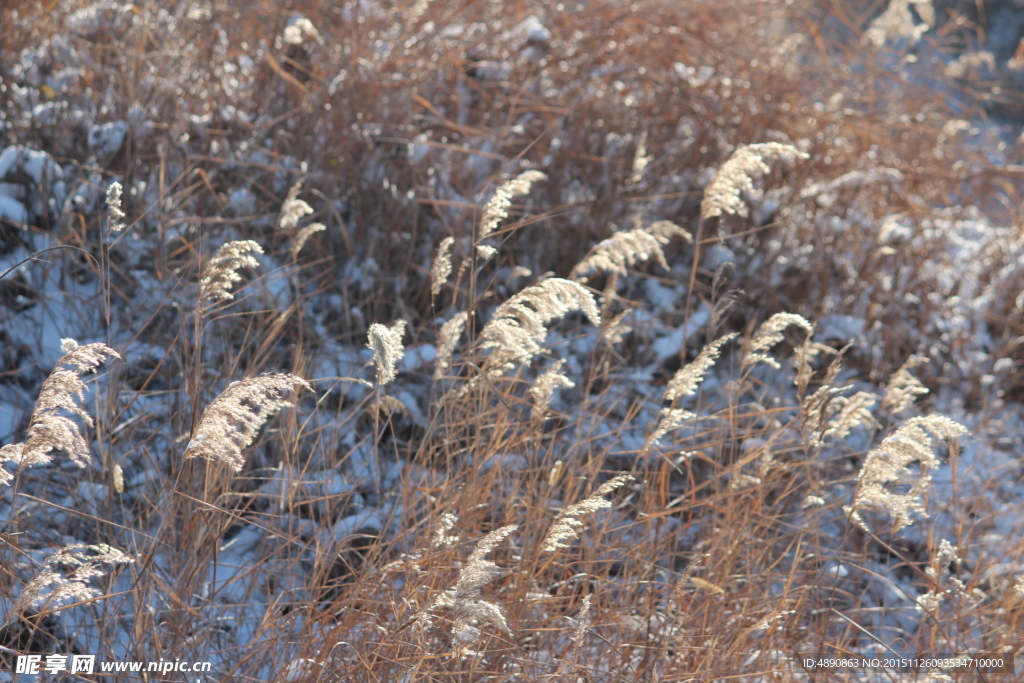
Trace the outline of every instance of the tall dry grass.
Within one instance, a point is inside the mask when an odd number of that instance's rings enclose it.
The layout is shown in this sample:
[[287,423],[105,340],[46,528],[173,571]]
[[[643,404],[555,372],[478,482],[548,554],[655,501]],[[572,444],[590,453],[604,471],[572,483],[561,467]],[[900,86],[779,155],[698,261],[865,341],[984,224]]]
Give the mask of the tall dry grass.
[[[1015,428],[1020,381],[1019,151],[1007,147],[997,164],[972,130],[988,105],[984,94],[944,75],[943,56],[971,42],[970,7],[929,14],[930,3],[511,2],[130,4],[61,0],[49,7],[13,2],[1,8],[2,142],[44,150],[64,167],[67,203],[40,202],[29,225],[0,221],[3,257],[55,243],[75,247],[5,274],[0,295],[7,344],[0,382],[24,404],[0,470],[0,655],[83,651],[111,659],[215,661],[217,680],[320,681],[569,681],[852,680],[851,674],[804,670],[804,653],[1022,652],[1021,525],[1010,482],[1020,472],[981,467]],[[43,308],[95,339],[56,361],[25,345],[16,322]],[[98,125],[125,123],[121,144],[104,145]],[[124,358],[93,384],[81,376],[117,354]],[[26,203],[47,189],[18,175]]]

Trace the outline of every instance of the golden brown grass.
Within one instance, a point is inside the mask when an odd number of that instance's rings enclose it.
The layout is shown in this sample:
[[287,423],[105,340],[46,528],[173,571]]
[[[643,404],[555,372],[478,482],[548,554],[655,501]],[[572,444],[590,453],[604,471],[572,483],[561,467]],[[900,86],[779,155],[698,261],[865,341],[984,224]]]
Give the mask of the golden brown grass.
[[[846,674],[803,671],[802,653],[866,651],[881,644],[907,652],[1022,651],[1024,543],[1006,484],[1019,475],[1005,462],[989,473],[965,465],[1010,432],[1022,333],[1015,228],[978,234],[979,252],[963,270],[956,221],[988,216],[993,225],[1020,225],[1021,171],[989,161],[922,78],[939,67],[910,38],[941,52],[969,40],[956,15],[922,15],[922,3],[796,2],[371,3],[105,4],[91,22],[86,0],[63,0],[47,10],[27,2],[4,5],[0,21],[14,36],[0,50],[5,139],[43,149],[76,171],[74,188],[109,187],[106,203],[71,205],[2,240],[54,238],[95,254],[96,260],[53,259],[77,305],[105,322],[84,366],[65,355],[53,376],[26,374],[31,348],[2,356],[5,386],[39,398],[0,457],[39,467],[5,471],[0,529],[0,653],[71,650],[62,618],[83,624],[76,647],[138,660],[216,660],[220,680],[321,681],[847,681]],[[144,114],[117,152],[103,158],[76,137],[74,108],[103,95],[97,123]],[[4,278],[3,315],[35,300],[35,281],[19,270]],[[91,370],[117,352],[130,359],[87,394],[78,370]],[[934,412],[959,392],[970,428]],[[824,335],[836,315],[859,323],[846,340]],[[23,70],[19,50],[38,50],[38,66]],[[54,447],[86,467],[65,472]],[[35,589],[62,580],[68,596]],[[53,120],[28,112],[53,101]],[[121,565],[101,580],[98,563]]]

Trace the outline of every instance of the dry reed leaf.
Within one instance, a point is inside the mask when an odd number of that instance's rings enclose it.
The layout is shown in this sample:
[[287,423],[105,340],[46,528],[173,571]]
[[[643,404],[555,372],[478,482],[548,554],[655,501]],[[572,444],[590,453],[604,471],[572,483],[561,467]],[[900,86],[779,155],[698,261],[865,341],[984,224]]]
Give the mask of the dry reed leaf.
[[[88,427],[93,425],[92,418],[80,407],[86,387],[81,378],[82,373],[94,371],[107,357],[120,358],[119,354],[104,344],[96,343],[79,346],[74,340],[66,339],[61,342],[65,354],[57,361],[55,368],[44,382],[32,413],[24,442],[6,445],[0,449],[0,462],[13,461],[23,467],[49,463],[52,459],[49,455],[50,450],[64,451],[74,463],[83,468],[90,460],[89,447],[76,422],[63,413],[79,417]],[[0,464],[0,484],[8,484],[12,477]],[[72,366],[76,369],[65,369],[61,366]]]
[[705,590],[714,594],[721,595],[726,593],[725,589],[719,585],[707,580],[690,575],[689,580],[696,588]]
[[[100,565],[133,563],[134,559],[120,551],[104,544],[92,545],[72,544],[64,547],[43,561],[43,567],[25,586],[14,605],[14,612],[22,613],[31,608],[42,605],[42,612],[56,611],[70,603],[78,603],[98,597],[100,592],[86,583],[107,573]],[[69,569],[60,569],[62,564]]]
[[[923,511],[923,496],[930,485],[931,473],[939,464],[933,452],[933,436],[948,441],[969,433],[963,425],[939,414],[910,419],[868,454],[858,476],[857,490],[852,505],[844,508],[854,523],[866,530],[866,525],[860,515],[862,509],[876,509],[887,513],[894,518],[895,531],[912,524],[911,513]],[[910,466],[916,463],[920,472],[915,475]]]
[[231,383],[222,393],[207,406],[184,453],[184,459],[199,457],[215,462],[222,462],[230,466],[236,473],[241,471],[244,465],[242,450],[251,444],[264,423],[281,409],[294,405],[283,397],[301,387],[312,390],[309,384],[298,376],[288,373],[276,373],[249,378]]
[[739,146],[721,167],[705,190],[701,206],[701,220],[725,214],[734,214],[744,217],[749,215],[748,209],[740,194],[744,191],[754,193],[753,176],[757,174],[766,174],[770,172],[770,167],[767,162],[779,157],[793,157],[805,160],[809,155],[790,145],[772,142]]
[[551,278],[525,289],[500,305],[480,334],[483,349],[490,352],[489,363],[489,375],[496,376],[515,367],[517,362],[527,362],[541,350],[541,344],[548,334],[547,325],[573,311],[580,311],[595,325],[600,325],[600,314],[592,294],[578,283],[558,278]]
[[226,243],[217,250],[207,265],[200,283],[200,297],[209,302],[214,302],[232,299],[231,287],[242,279],[237,271],[243,268],[259,268],[259,261],[249,253],[263,254],[262,247],[254,241],[248,240],[240,240]]
[[578,538],[578,530],[584,524],[576,518],[602,508],[611,508],[611,503],[603,497],[636,478],[627,474],[621,474],[608,481],[600,487],[589,497],[571,506],[558,515],[542,541],[541,552],[553,552],[560,548],[570,547],[562,541]]
[[404,355],[404,347],[402,341],[406,324],[405,320],[399,319],[389,327],[376,323],[372,324],[369,329],[367,347],[373,351],[373,361],[376,367],[376,380],[379,385],[385,385],[394,379],[396,375],[396,364]]

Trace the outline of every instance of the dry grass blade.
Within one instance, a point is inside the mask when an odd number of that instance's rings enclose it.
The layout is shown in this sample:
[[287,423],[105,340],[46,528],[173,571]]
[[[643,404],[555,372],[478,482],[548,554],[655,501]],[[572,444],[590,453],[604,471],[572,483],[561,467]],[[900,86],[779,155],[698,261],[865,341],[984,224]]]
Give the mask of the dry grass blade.
[[[93,420],[79,405],[83,400],[86,386],[80,377],[82,373],[93,371],[108,357],[120,358],[119,354],[102,343],[97,343],[80,346],[72,340],[64,340],[65,355],[57,361],[55,368],[44,382],[30,419],[26,442],[4,446],[0,451],[0,462],[13,461],[24,467],[51,462],[49,451],[62,450],[82,468],[91,460],[88,445],[75,421],[62,413],[68,413],[79,418],[88,426],[92,426]],[[0,466],[0,484],[10,482],[10,475]],[[61,366],[74,366],[72,371]]]
[[611,507],[611,503],[604,497],[635,478],[631,475],[621,474],[608,481],[600,487],[589,497],[571,506],[558,515],[542,541],[541,548],[542,552],[553,552],[560,548],[570,547],[562,541],[578,538],[578,529],[584,525],[577,517],[601,509]]
[[213,302],[232,299],[231,287],[242,279],[237,271],[243,268],[255,268],[259,267],[259,261],[249,254],[253,253],[262,254],[263,250],[259,244],[250,240],[240,240],[226,243],[217,250],[207,265],[200,283],[200,296],[204,301]]
[[[933,452],[933,435],[947,441],[969,433],[964,426],[944,416],[931,415],[911,419],[868,454],[858,476],[858,484],[853,504],[845,509],[853,522],[866,529],[866,525],[860,515],[862,509],[876,509],[886,512],[893,517],[896,530],[912,524],[911,513],[924,512],[922,498],[930,483],[931,473],[939,464]],[[909,467],[916,462],[920,473],[916,477]]]
[[396,363],[404,356],[404,348],[402,338],[405,330],[406,322],[400,319],[394,322],[390,328],[378,323],[372,324],[369,329],[367,347],[373,351],[373,361],[376,367],[376,380],[378,384],[383,385],[388,383],[396,377]]
[[745,217],[749,214],[748,209],[740,194],[744,191],[754,193],[753,175],[770,173],[770,167],[767,162],[778,157],[791,157],[806,159],[809,155],[790,145],[773,142],[740,146],[720,168],[705,191],[701,206],[701,218],[705,219],[726,214],[734,214]]
[[526,362],[541,350],[541,344],[547,335],[547,324],[573,311],[580,311],[595,325],[600,325],[600,314],[592,294],[578,283],[558,278],[551,278],[529,287],[498,306],[493,317],[481,332],[482,348],[490,352],[489,364],[491,373],[497,375],[514,367],[516,362]]
[[231,383],[204,411],[196,430],[185,451],[184,458],[200,457],[215,462],[222,462],[230,466],[237,474],[245,466],[241,450],[251,444],[264,422],[281,409],[293,405],[283,397],[300,386],[312,391],[309,383],[297,376],[286,372],[259,376]]

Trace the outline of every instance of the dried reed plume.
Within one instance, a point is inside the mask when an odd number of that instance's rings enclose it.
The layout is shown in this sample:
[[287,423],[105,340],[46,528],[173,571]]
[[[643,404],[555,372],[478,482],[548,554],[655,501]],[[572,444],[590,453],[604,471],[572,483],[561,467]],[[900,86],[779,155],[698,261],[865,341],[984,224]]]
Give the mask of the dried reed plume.
[[745,369],[759,362],[763,362],[776,369],[780,368],[779,362],[767,355],[768,350],[783,339],[783,333],[790,325],[794,325],[804,330],[810,336],[813,331],[813,325],[800,315],[788,313],[779,313],[772,316],[760,326],[754,335],[741,365]]
[[599,487],[591,496],[569,507],[557,516],[542,542],[541,551],[546,552],[553,552],[560,548],[570,547],[563,541],[577,538],[577,530],[584,525],[577,517],[605,508],[611,508],[611,503],[603,497],[608,495],[623,485],[634,480],[633,476],[626,474],[620,474]]
[[455,524],[459,519],[454,513],[448,512],[443,513],[440,521],[434,530],[432,545],[438,547],[452,546],[460,540],[457,535],[449,535],[449,532],[453,529]]
[[928,362],[928,358],[912,355],[907,360],[891,378],[887,385],[884,398],[882,404],[882,408],[894,414],[900,413],[910,407],[915,401],[917,396],[929,393],[928,389],[923,386],[909,371],[913,368]]
[[806,400],[804,404],[804,415],[807,424],[816,425],[810,436],[819,443],[829,439],[842,440],[855,428],[862,425],[874,428],[879,426],[869,409],[878,401],[878,397],[869,392],[859,392],[851,397],[838,396],[838,390],[823,386],[824,391],[820,390]]
[[[875,19],[864,33],[862,39],[865,44],[869,43],[880,49],[888,41],[908,40],[911,45],[918,43],[923,34],[935,24],[935,11],[931,0],[891,0],[885,11]],[[917,24],[911,11],[912,5],[923,23]]]
[[600,314],[592,294],[578,283],[558,278],[551,278],[525,289],[497,307],[493,317],[481,331],[482,348],[490,351],[489,374],[498,375],[513,368],[516,362],[527,362],[541,350],[541,344],[547,336],[547,324],[573,311],[580,311],[595,325],[600,325]]
[[452,268],[451,261],[451,249],[454,243],[454,238],[450,236],[443,238],[440,244],[431,269],[431,298],[435,300],[451,273]]
[[468,317],[467,311],[460,311],[442,325],[438,336],[437,355],[435,366],[434,380],[441,380],[450,366],[455,347],[465,328]]
[[203,300],[214,302],[232,299],[231,287],[242,279],[237,271],[243,268],[255,268],[259,267],[259,261],[249,253],[263,254],[263,250],[257,242],[249,240],[227,242],[217,250],[207,265],[200,283],[200,296]]
[[295,237],[291,249],[291,254],[293,261],[296,260],[298,255],[310,237],[314,234],[325,230],[326,226],[321,223],[313,223],[300,230]]
[[[42,569],[25,585],[14,606],[14,612],[22,613],[42,603],[44,612],[59,610],[68,603],[78,603],[98,597],[100,592],[88,586],[87,582],[106,573],[101,564],[130,564],[135,560],[120,551],[104,544],[93,545],[73,544],[63,547],[44,561]],[[73,568],[61,571],[57,565],[63,565]]]
[[648,134],[646,130],[641,133],[634,156],[631,181],[634,185],[638,183],[642,180],[644,173],[651,160],[647,153],[646,145]]
[[295,228],[303,216],[313,213],[312,207],[304,201],[297,198],[302,185],[300,180],[290,188],[285,200],[282,205],[278,225],[279,229],[286,230],[291,230]]
[[691,394],[696,390],[706,373],[719,357],[723,346],[737,336],[734,332],[725,335],[705,346],[693,361],[677,371],[669,382],[663,400],[671,402]]
[[505,571],[485,557],[519,527],[512,525],[500,528],[490,533],[479,541],[465,564],[461,569],[455,586],[438,595],[426,611],[438,608],[450,608],[453,613],[452,633],[456,654],[461,657],[471,654],[470,646],[479,640],[482,634],[479,626],[484,623],[490,623],[506,633],[510,632],[502,608],[498,605],[484,599],[481,594],[481,587],[505,575]]
[[610,237],[597,244],[572,270],[569,277],[579,281],[585,280],[591,272],[598,271],[625,276],[635,263],[653,258],[664,268],[669,269],[661,248],[674,234],[690,240],[689,233],[667,221],[660,221],[647,229],[638,228],[627,231],[616,232]]
[[748,209],[740,194],[744,191],[754,193],[753,177],[756,173],[765,174],[771,172],[767,161],[781,157],[794,157],[806,160],[809,155],[790,145],[773,142],[740,146],[721,167],[705,190],[701,206],[701,218],[705,219],[726,214],[734,214],[744,217],[748,216]]
[[536,423],[541,423],[545,419],[555,390],[560,387],[565,388],[572,388],[576,385],[560,372],[565,360],[559,360],[556,364],[538,377],[528,392],[534,401],[531,413],[531,419]]
[[231,383],[222,393],[207,406],[184,453],[184,459],[199,457],[216,462],[223,462],[231,467],[236,473],[241,471],[244,465],[243,449],[252,443],[262,425],[280,409],[291,406],[292,402],[284,398],[285,394],[294,392],[298,385],[312,391],[309,384],[298,376],[287,373],[276,373],[249,378]]
[[[49,451],[62,450],[81,468],[90,462],[89,447],[78,426],[66,413],[79,417],[87,426],[93,426],[92,418],[79,405],[84,399],[85,385],[80,374],[95,370],[107,357],[120,358],[119,354],[104,344],[97,343],[80,346],[74,340],[66,339],[61,342],[65,354],[57,361],[55,368],[44,382],[30,419],[26,441],[0,447],[0,462],[11,461],[24,467],[51,462]],[[0,484],[8,484],[12,477],[0,464]],[[72,365],[76,369],[63,369],[65,365]]]
[[110,223],[109,227],[112,232],[118,232],[122,230],[126,227],[123,221],[126,216],[122,209],[122,187],[120,183],[115,181],[108,188],[106,198],[110,216]]
[[[730,333],[705,346],[694,360],[677,371],[669,382],[663,400],[674,403],[679,399],[694,393],[707,372],[720,355],[722,346],[737,336],[735,333]],[[648,447],[686,420],[695,417],[694,413],[681,409],[671,407],[661,410],[659,423],[647,441]]]
[[404,348],[402,340],[406,324],[405,320],[399,319],[393,323],[390,328],[378,323],[372,324],[369,329],[367,347],[373,351],[373,361],[376,367],[376,380],[379,385],[383,385],[392,381],[396,375],[395,364],[404,356]]
[[[927,491],[931,478],[931,472],[939,463],[933,452],[934,445],[932,436],[949,441],[969,432],[964,426],[944,416],[930,415],[909,420],[868,454],[858,476],[857,490],[852,505],[844,508],[854,523],[863,528],[867,528],[859,512],[865,509],[876,509],[886,512],[894,518],[895,530],[911,525],[911,513],[923,511],[923,496]],[[914,463],[918,464],[920,471],[916,477],[910,467]]]
[[532,184],[546,179],[546,175],[539,171],[530,170],[505,183],[498,188],[493,196],[484,207],[478,239],[482,240],[491,234],[497,227],[499,223],[507,217],[512,198],[529,193]]

